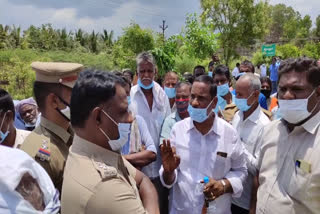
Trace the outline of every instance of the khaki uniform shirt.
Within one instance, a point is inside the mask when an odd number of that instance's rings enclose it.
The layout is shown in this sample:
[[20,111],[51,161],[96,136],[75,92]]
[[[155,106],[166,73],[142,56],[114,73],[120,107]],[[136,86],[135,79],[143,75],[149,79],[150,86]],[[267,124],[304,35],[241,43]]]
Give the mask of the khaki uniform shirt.
[[138,190],[135,181],[136,169],[119,154],[105,149],[99,146],[89,142],[77,136],[75,136],[65,168],[62,195],[62,214],[68,214],[75,213],[102,214],[106,213],[111,214],[129,214],[146,213],[140,198]]
[[274,121],[265,127],[260,141],[262,144],[258,163],[259,175],[259,181],[260,185],[258,190],[257,201],[257,213],[273,214],[280,213],[297,214],[320,213],[320,121],[320,111],[318,113],[301,126],[295,127],[292,133],[288,131],[285,121]]
[[[67,131],[61,127],[41,116],[41,122],[39,126],[27,137],[25,141],[20,148],[27,153],[39,163],[47,172],[51,178],[56,188],[61,192],[63,176],[63,172],[65,164],[73,138],[73,132],[71,128]],[[51,153],[47,155],[42,152],[44,150]],[[40,151],[40,148],[44,149]]]
[[24,130],[16,129],[16,135],[15,142],[13,148],[20,148],[22,143],[24,142],[27,137],[31,132],[29,131]]

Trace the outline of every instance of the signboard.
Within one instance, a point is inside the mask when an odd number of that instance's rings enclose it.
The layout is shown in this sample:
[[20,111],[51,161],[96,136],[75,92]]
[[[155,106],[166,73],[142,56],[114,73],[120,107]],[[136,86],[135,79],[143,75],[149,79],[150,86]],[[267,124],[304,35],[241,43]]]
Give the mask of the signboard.
[[263,45],[262,48],[262,55],[265,56],[275,56],[276,52],[276,45],[274,44],[270,44],[272,45]]

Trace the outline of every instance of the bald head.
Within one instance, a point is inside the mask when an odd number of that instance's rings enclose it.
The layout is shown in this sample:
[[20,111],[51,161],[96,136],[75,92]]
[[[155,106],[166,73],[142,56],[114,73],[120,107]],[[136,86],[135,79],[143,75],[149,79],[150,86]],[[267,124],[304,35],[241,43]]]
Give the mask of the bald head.
[[240,77],[238,81],[237,80],[237,84],[242,84],[247,85],[249,91],[253,91],[256,90],[260,91],[261,87],[261,83],[258,77],[255,75],[251,73],[248,73]]
[[246,98],[244,99],[250,98],[250,103],[248,100],[248,104],[258,102],[259,98],[260,91],[261,87],[261,83],[258,77],[251,73],[247,73],[239,78],[239,79],[236,83],[236,97],[239,98]]

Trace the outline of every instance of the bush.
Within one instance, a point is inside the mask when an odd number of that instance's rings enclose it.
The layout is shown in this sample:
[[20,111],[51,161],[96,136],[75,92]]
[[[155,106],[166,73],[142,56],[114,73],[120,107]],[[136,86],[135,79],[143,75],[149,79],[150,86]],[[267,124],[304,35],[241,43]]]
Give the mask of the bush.
[[45,52],[30,50],[13,49],[9,50],[0,50],[0,72],[1,78],[0,80],[9,82],[9,85],[1,85],[1,87],[7,90],[11,94],[14,99],[22,99],[27,98],[32,96],[33,83],[35,79],[35,72],[31,68],[30,64],[34,61],[59,62],[71,62],[80,63],[88,67],[96,68],[102,70],[111,70],[113,66],[110,55],[103,53],[98,54],[70,52],[58,51],[51,51]]

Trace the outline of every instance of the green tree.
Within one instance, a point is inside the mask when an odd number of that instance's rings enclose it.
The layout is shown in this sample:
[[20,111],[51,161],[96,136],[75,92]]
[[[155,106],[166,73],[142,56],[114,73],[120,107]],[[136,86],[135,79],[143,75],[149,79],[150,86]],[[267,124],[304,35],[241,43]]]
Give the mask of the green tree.
[[113,43],[113,37],[114,33],[112,29],[109,34],[107,30],[103,30],[103,35],[102,33],[101,37],[106,47],[110,47],[108,48],[112,47]]
[[2,26],[4,25],[0,24],[0,49],[4,49],[9,47],[10,45],[8,39],[10,27],[8,25]]
[[86,45],[86,34],[82,31],[81,27],[80,30],[79,28],[77,32],[76,30],[75,36],[75,40],[79,42],[81,46],[85,47]]
[[94,29],[89,38],[89,49],[92,51],[90,52],[97,53],[98,51],[98,36],[99,34],[94,32]]
[[315,37],[319,37],[320,39],[320,15],[318,15],[316,19],[316,21],[315,26],[316,24],[314,31],[314,35]]
[[[258,4],[254,4],[254,0],[201,0],[201,6],[203,10],[202,17],[206,23],[212,24],[214,31],[218,31],[220,34],[220,46],[223,50],[223,58],[227,66],[232,59],[238,56],[236,48],[240,46],[247,47],[255,42],[255,40],[263,37],[265,29],[265,8],[266,2],[259,2]],[[255,17],[260,17],[259,19],[255,19]]]
[[214,53],[215,53],[218,47],[216,34],[213,33],[212,28],[211,26],[207,26],[203,24],[198,20],[198,16],[195,14],[190,14],[186,19],[186,24],[185,28],[183,32],[184,40],[183,39],[185,47],[186,45],[187,51],[189,56],[194,57],[201,59],[204,59],[209,57]]
[[303,19],[301,19],[299,24],[298,31],[296,35],[296,44],[299,46],[303,46],[307,42],[311,35],[311,31],[312,23],[311,17],[309,15],[305,15]]
[[291,58],[296,58],[302,55],[298,47],[292,44],[289,43],[284,45],[278,46],[277,45],[276,54],[277,56],[281,56],[283,60],[284,59]]
[[284,4],[276,4],[278,5],[270,6],[269,11],[271,17],[271,21],[269,27],[269,32],[268,39],[266,39],[270,42],[278,42],[283,39],[289,41],[295,38],[298,30],[299,28],[299,24],[301,19],[301,15],[291,7],[288,7]]
[[153,50],[154,46],[155,46],[152,31],[148,29],[142,29],[139,25],[135,23],[131,23],[128,27],[124,28],[124,32],[122,37],[120,38],[122,43],[123,47],[130,50],[135,54],[137,54],[143,51]]
[[21,28],[19,27],[13,26],[12,31],[11,29],[10,35],[12,43],[12,45],[10,45],[14,48],[18,48],[21,47],[22,40],[21,35]]

